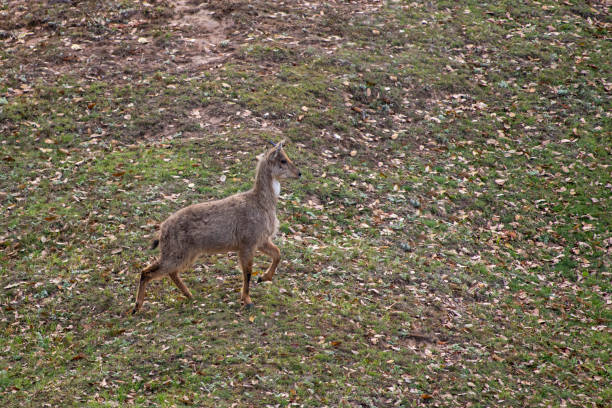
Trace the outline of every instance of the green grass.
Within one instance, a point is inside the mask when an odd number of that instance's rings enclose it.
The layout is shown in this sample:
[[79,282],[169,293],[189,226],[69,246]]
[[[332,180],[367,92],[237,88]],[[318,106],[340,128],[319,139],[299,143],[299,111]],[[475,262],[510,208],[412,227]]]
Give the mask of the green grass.
[[[0,399],[4,406],[342,406],[608,406],[612,400],[611,329],[611,229],[610,51],[605,29],[611,22],[603,4],[576,2],[388,2],[375,9],[360,1],[310,8],[292,1],[270,6],[261,2],[205,3],[220,16],[230,17],[239,28],[209,53],[225,53],[224,58],[204,67],[187,64],[193,53],[183,40],[203,34],[171,24],[172,7],[121,1],[103,8],[86,1],[81,11],[60,2],[43,10],[32,7],[19,19],[8,4],[0,4],[8,18],[0,26],[0,205]],[[244,310],[238,301],[241,278],[235,255],[205,257],[183,276],[196,298],[187,302],[168,281],[152,284],[140,315],[126,315],[132,304],[139,271],[158,254],[148,249],[160,222],[184,205],[225,196],[250,188],[257,154],[282,137],[288,139],[287,151],[304,174],[301,180],[283,182],[279,205],[281,264],[273,282],[251,287],[255,310]],[[268,259],[256,257],[256,272],[266,270]],[[67,43],[80,43],[86,49],[76,52]]]

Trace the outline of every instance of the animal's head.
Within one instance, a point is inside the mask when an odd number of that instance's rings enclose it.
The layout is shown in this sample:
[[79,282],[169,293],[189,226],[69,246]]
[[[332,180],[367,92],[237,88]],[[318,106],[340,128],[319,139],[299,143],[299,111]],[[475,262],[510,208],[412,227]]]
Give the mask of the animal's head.
[[289,158],[283,148],[285,140],[282,140],[269,150],[258,157],[261,160],[265,160],[271,171],[272,176],[276,179],[289,178],[296,178],[301,177],[301,172]]

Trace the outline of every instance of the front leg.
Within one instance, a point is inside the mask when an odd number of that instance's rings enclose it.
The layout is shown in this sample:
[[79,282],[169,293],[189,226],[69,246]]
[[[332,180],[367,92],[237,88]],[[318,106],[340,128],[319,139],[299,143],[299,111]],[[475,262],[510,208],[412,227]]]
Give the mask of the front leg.
[[252,248],[247,250],[241,250],[239,253],[239,259],[241,267],[243,274],[243,285],[241,293],[241,300],[246,308],[252,308],[253,304],[250,298],[249,294],[249,290],[250,282],[252,274],[253,256],[253,252]]
[[269,239],[260,249],[264,253],[272,258],[272,262],[265,274],[258,279],[258,282],[267,281],[271,281],[281,258],[280,255],[280,251],[278,247]]

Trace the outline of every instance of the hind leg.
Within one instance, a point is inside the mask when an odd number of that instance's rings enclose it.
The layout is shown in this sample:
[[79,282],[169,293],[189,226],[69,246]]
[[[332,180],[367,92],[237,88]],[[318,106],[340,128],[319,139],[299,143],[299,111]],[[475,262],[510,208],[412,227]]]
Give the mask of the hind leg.
[[134,314],[140,310],[143,304],[145,295],[146,287],[149,282],[156,279],[159,279],[170,273],[169,268],[163,266],[159,261],[154,262],[154,263],[142,270],[136,297],[136,302],[132,311],[132,314]]
[[170,277],[175,284],[187,298],[193,298],[193,296],[179,275],[178,272],[174,272],[169,274]]

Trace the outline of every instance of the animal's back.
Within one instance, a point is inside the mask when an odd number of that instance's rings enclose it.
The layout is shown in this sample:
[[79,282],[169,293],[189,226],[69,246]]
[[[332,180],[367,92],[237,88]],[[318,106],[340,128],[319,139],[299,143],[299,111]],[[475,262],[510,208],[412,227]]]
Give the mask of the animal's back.
[[176,212],[163,222],[160,228],[160,239],[162,255],[169,255],[173,253],[196,252],[196,256],[202,253],[215,253],[231,251],[238,247],[237,226],[244,215],[247,204],[240,193],[223,199],[190,205]]
[[222,199],[190,205],[176,212],[163,222],[160,228],[160,243],[162,255],[179,256],[183,258],[191,258],[196,257],[203,253],[222,253],[236,250],[245,245],[258,247],[277,231],[278,223],[274,209],[266,211],[253,199],[251,190]]

